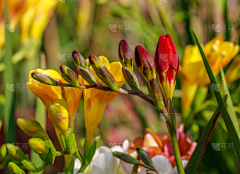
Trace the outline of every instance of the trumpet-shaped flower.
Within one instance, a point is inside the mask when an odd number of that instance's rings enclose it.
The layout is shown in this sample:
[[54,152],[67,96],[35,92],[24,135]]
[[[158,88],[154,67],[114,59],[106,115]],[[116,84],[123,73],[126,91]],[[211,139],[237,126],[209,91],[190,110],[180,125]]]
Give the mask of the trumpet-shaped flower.
[[[86,135],[88,141],[91,142],[91,141],[94,131],[99,123],[102,117],[106,104],[112,100],[116,97],[118,93],[114,92],[104,91],[93,88],[89,88],[91,89],[84,89],[83,93],[84,95],[84,115],[85,119]],[[109,63],[109,62],[106,57],[102,56],[99,56],[99,59],[101,59],[110,73],[112,74],[117,83],[120,87],[125,84],[125,80],[122,73],[122,66],[119,62],[115,62]],[[100,79],[96,74],[91,67],[94,76],[98,84],[102,85],[103,86],[107,86]],[[84,80],[83,84],[87,85],[88,83]]]
[[[188,45],[185,50],[182,65],[180,71],[182,82],[182,92],[183,90],[182,99],[182,107],[183,111],[188,108],[189,108],[195,96],[198,86],[203,87],[210,83],[207,73],[197,46]],[[209,63],[215,77],[220,71],[220,63],[224,68],[228,64],[239,51],[239,45],[234,45],[232,42],[226,41],[219,35],[212,40],[207,43],[203,48],[203,50]]]
[[30,71],[29,77],[29,81],[27,84],[29,89],[37,96],[41,99],[46,108],[52,104],[58,103],[66,108],[69,114],[69,124],[73,129],[74,127],[74,119],[78,104],[82,94],[82,89],[67,87],[53,86],[44,84],[39,82],[34,79],[33,78],[31,74],[35,72],[37,73],[41,73],[50,77],[59,82],[63,83],[67,83],[57,71],[53,70],[50,69],[46,70],[37,69],[37,70]]

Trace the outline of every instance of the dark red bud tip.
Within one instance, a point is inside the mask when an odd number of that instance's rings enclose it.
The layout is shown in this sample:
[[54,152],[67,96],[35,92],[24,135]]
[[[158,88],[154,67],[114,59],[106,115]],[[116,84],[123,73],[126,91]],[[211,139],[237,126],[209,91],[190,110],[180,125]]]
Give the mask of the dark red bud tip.
[[86,62],[84,58],[78,51],[74,50],[72,53],[72,55],[75,65],[78,66],[86,67]]
[[148,66],[154,67],[154,61],[152,57],[148,52],[147,50],[142,47],[143,46],[138,45],[135,49],[135,59],[137,67],[143,67],[141,66],[150,67]]
[[160,36],[159,40],[155,54],[155,64],[157,71],[157,72],[161,72],[161,73],[165,71],[170,67],[172,69],[176,71],[178,71],[179,65],[179,60],[176,48],[173,41],[168,33],[167,35]]
[[125,59],[132,60],[133,58],[133,54],[128,44],[125,40],[121,40],[119,44],[119,57],[121,61],[121,59]]

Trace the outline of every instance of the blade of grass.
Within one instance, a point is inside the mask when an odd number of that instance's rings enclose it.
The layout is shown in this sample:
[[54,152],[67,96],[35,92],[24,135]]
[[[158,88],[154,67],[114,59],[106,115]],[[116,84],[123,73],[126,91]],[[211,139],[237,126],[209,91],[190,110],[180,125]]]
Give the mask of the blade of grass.
[[[210,120],[205,128],[203,133],[199,139],[196,149],[195,149],[193,154],[189,161],[189,162],[185,170],[185,173],[187,174],[196,173],[199,165],[204,154],[208,143],[211,136],[213,130],[220,115],[221,114],[219,106],[214,113]],[[225,102],[227,98],[227,94],[224,98]]]
[[5,0],[5,6],[4,10],[6,29],[5,27],[6,34],[5,53],[4,62],[6,66],[5,70],[4,71],[4,95],[6,99],[4,109],[4,119],[5,131],[7,142],[8,143],[15,143],[16,141],[16,135],[14,120],[14,80],[13,69],[11,61],[12,50],[11,45],[11,36],[9,31],[8,30],[9,23],[8,18],[8,2],[9,1]]
[[206,57],[198,40],[194,32],[193,31],[194,36],[200,52],[205,66],[209,77],[211,82],[211,84],[216,86],[216,90],[213,91],[215,96],[217,100],[217,102],[220,108],[227,130],[228,131],[231,142],[235,143],[234,144],[234,147],[237,154],[240,160],[240,145],[239,138],[234,126],[227,110],[220,93],[219,91],[220,91],[217,85],[215,78],[208,62]]
[[226,80],[223,69],[222,70],[222,66],[220,66],[221,72],[222,81],[225,94],[229,95],[228,96],[227,104],[230,117],[232,121],[238,135],[238,137],[240,137],[240,133],[238,121],[234,108],[230,94],[229,89],[228,91],[228,86]]

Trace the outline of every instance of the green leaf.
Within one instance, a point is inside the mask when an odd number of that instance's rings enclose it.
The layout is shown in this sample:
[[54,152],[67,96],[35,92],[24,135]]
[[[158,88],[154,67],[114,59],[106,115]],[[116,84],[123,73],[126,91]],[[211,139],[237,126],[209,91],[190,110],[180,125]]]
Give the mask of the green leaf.
[[[203,133],[199,139],[197,146],[193,153],[192,157],[191,157],[187,166],[185,170],[185,173],[187,174],[196,173],[199,165],[206,149],[208,143],[213,130],[220,115],[221,114],[219,106],[214,113],[210,120],[205,128]],[[225,96],[225,101],[227,98],[227,96]]]
[[6,52],[5,53],[4,62],[7,68],[5,69],[3,74],[4,82],[4,96],[6,99],[4,107],[4,122],[6,135],[7,143],[15,143],[16,141],[16,136],[15,132],[16,132],[14,121],[14,85],[15,87],[14,80],[13,67],[10,59],[12,55],[11,38],[11,32],[9,31],[7,26],[9,25],[8,14],[8,2],[10,1],[5,0],[5,8],[4,12],[6,28],[5,30],[6,32],[6,39],[5,48]]
[[137,150],[138,155],[141,160],[146,164],[153,168],[154,168],[153,162],[152,161],[149,155],[140,147],[138,147]]
[[222,66],[220,67],[221,69],[221,74],[223,86],[225,94],[229,95],[228,96],[227,104],[230,117],[232,121],[236,131],[238,135],[238,137],[240,137],[240,133],[238,121],[234,108],[233,103],[231,98],[230,93],[228,89],[228,84],[227,84],[223,69],[222,70]]
[[[221,113],[223,117],[224,121],[226,125],[227,131],[228,131],[231,142],[235,143],[234,144],[235,150],[240,160],[240,144],[238,135],[234,126],[227,110],[220,93],[219,90],[218,86],[216,86],[216,90],[214,90],[214,93],[218,103],[220,110]],[[202,58],[204,63],[209,77],[212,85],[216,85],[217,83],[215,79],[212,71],[205,55],[197,38],[194,32],[193,31],[194,36],[201,54]]]
[[99,136],[95,138],[93,142],[89,148],[88,157],[87,155],[87,160],[90,162],[92,159],[94,155],[98,145],[100,138],[100,136]]

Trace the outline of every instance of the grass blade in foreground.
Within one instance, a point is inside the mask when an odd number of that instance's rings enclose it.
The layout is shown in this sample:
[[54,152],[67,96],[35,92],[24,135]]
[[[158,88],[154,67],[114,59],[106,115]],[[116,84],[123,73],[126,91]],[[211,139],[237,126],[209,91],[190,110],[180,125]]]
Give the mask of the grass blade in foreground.
[[231,142],[235,143],[234,144],[234,147],[237,154],[240,160],[240,143],[239,138],[234,126],[227,110],[220,93],[219,91],[220,91],[217,85],[217,83],[211,69],[209,64],[204,53],[198,40],[194,32],[193,32],[195,39],[202,57],[204,63],[209,77],[212,85],[216,85],[217,90],[214,90],[214,93],[218,103],[220,110],[221,113],[223,117],[227,130],[228,131]]
[[224,73],[223,68],[222,70],[222,66],[220,67],[221,69],[221,75],[224,91],[226,95],[227,93],[228,97],[227,104],[229,112],[230,117],[232,121],[238,135],[239,138],[240,136],[240,134],[238,122],[236,114],[234,110],[234,108],[231,97],[229,92],[228,87]]
[[[185,173],[188,174],[196,173],[199,165],[206,149],[208,143],[213,130],[219,117],[221,113],[219,107],[218,107],[211,118],[204,130],[204,131],[199,140],[196,148],[191,158],[190,159],[188,164],[185,170]],[[224,98],[225,101],[227,98],[227,94]]]

